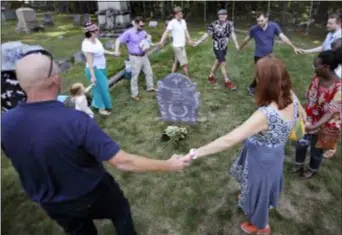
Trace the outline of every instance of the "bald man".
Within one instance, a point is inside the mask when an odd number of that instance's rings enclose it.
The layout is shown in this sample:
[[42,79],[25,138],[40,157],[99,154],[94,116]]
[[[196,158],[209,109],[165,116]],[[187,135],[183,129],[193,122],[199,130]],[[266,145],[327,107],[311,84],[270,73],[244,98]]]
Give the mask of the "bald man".
[[111,219],[118,235],[136,235],[131,216],[130,207],[120,188],[111,175],[104,169],[103,162],[107,162],[111,166],[125,171],[140,172],[162,172],[181,171],[190,163],[185,159],[175,155],[168,160],[154,160],[127,153],[105,133],[98,126],[89,116],[82,112],[64,107],[64,105],[56,100],[57,96],[61,90],[62,79],[59,74],[59,68],[48,53],[41,54],[35,53],[24,56],[17,64],[16,71],[20,85],[27,94],[27,102],[21,104],[5,113],[2,117],[1,124],[1,144],[3,150],[17,171],[26,193],[32,200],[40,204],[47,214],[61,226],[67,234],[76,235],[93,235],[97,234],[93,219]]

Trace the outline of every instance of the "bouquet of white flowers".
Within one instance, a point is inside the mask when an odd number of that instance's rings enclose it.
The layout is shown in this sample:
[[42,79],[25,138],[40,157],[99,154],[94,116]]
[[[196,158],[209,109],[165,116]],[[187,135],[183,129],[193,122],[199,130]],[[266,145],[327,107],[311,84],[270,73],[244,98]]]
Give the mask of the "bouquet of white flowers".
[[169,126],[165,129],[164,134],[172,141],[177,141],[175,142],[185,139],[188,133],[187,129],[184,127],[173,126]]

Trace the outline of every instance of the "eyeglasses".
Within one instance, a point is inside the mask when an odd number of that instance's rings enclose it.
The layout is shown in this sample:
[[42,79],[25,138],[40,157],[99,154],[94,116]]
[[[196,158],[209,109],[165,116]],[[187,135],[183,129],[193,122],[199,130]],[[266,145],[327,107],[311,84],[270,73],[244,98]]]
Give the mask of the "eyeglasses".
[[50,59],[50,63],[49,72],[47,77],[49,78],[51,76],[53,67],[53,57],[51,53],[45,50],[41,49],[37,50],[30,51],[24,54],[21,58],[23,58],[29,55],[34,54],[41,54],[46,56]]

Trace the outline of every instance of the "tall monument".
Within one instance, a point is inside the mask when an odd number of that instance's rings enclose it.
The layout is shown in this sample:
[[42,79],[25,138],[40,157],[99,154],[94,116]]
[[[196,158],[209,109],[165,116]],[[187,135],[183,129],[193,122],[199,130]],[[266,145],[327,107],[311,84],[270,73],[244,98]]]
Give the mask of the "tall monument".
[[113,36],[115,37],[131,24],[130,10],[130,6],[129,1],[98,1],[98,12],[96,13],[98,17],[98,23],[101,29],[107,31],[106,35],[110,37]]

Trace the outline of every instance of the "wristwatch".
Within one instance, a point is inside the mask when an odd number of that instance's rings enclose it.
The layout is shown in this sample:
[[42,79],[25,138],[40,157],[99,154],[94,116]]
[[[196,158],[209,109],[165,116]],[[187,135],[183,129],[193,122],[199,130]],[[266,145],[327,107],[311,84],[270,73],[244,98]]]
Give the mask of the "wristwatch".
[[189,154],[192,159],[196,159],[197,158],[196,154],[196,150],[198,149],[191,149]]

